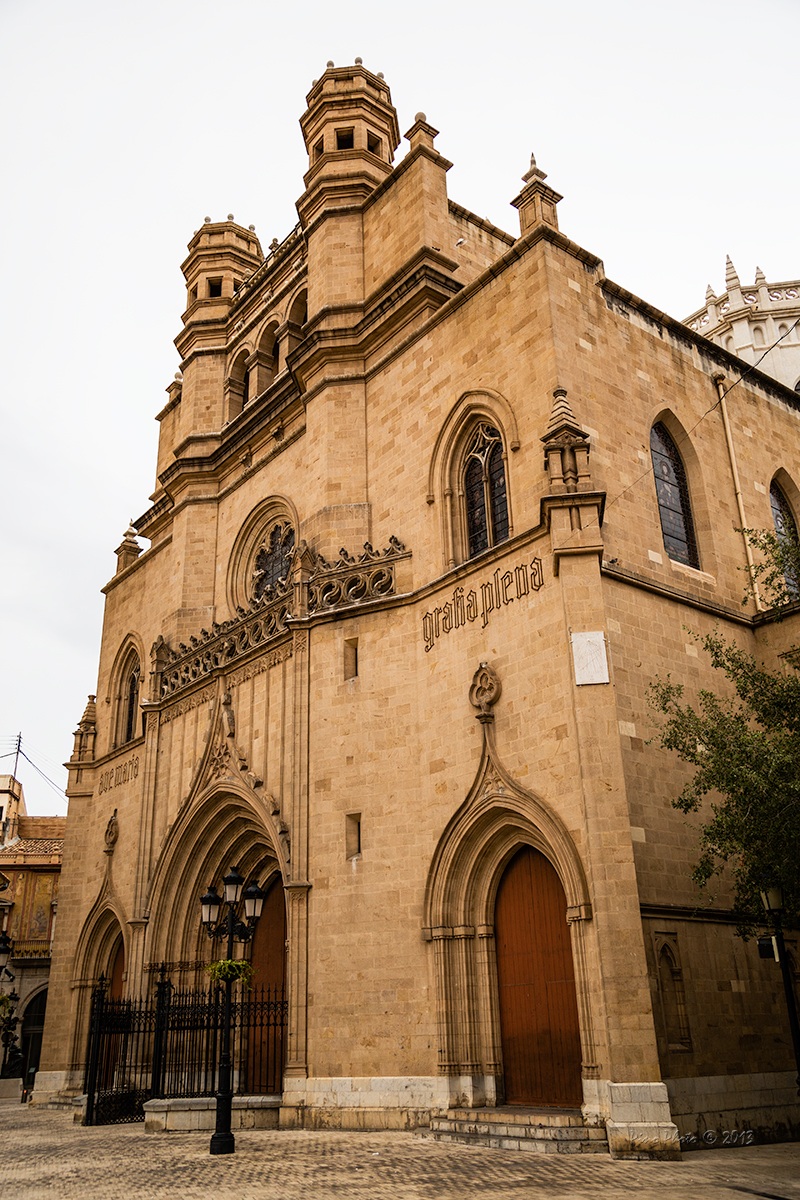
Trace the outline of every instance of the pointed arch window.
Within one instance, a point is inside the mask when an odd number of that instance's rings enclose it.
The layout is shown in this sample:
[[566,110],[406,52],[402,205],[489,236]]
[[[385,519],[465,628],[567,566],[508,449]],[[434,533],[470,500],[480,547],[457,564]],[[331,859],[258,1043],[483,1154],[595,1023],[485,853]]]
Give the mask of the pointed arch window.
[[499,429],[487,423],[481,423],[470,439],[465,458],[463,481],[466,517],[468,556],[473,557],[481,552],[506,540],[509,535],[509,520],[503,444]]
[[671,559],[696,569],[700,566],[685,469],[679,452],[675,443],[664,425],[660,421],[651,428],[650,446],[664,547]]
[[658,973],[665,1029],[668,1046],[671,1051],[691,1050],[692,1045],[688,1021],[682,970],[677,963],[675,955],[669,946],[665,944],[661,946],[658,961]]
[[120,671],[116,693],[115,745],[120,746],[139,737],[139,705],[141,681],[141,668],[139,656],[132,650],[125,658]]
[[136,721],[138,709],[140,682],[140,665],[137,659],[129,672],[126,683],[125,710],[125,717],[123,741],[128,742],[136,736]]
[[779,485],[773,480],[770,489],[770,500],[773,520],[776,532],[779,538],[789,538],[796,541],[798,536],[796,523],[791,509]]
[[[779,542],[797,545],[798,541],[798,529],[790,506],[782,490],[777,482],[773,479],[770,489],[770,502],[774,526]],[[787,589],[793,598],[800,596],[800,582],[793,567],[796,558],[793,552],[789,551],[786,556],[789,560],[782,562]]]

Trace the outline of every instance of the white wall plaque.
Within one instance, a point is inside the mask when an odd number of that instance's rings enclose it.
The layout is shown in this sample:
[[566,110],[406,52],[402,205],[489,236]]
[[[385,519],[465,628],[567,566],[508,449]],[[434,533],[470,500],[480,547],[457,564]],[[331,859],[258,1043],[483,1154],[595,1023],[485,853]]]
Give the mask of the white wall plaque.
[[570,633],[576,685],[607,684],[610,680],[604,633],[601,631]]

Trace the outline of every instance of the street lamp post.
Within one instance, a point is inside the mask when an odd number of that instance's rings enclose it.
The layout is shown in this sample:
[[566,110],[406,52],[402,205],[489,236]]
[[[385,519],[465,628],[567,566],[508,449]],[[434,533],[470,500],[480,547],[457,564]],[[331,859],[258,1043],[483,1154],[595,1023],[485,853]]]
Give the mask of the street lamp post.
[[782,890],[776,886],[761,893],[762,903],[773,927],[775,952],[781,969],[797,1074],[796,1083],[800,1096],[800,1024],[793,984],[791,968],[786,949],[782,926],[784,907]]
[[[252,939],[263,905],[265,894],[254,882],[244,892],[244,922],[236,913],[241,898],[244,881],[237,867],[233,867],[223,879],[223,897],[219,896],[212,883],[201,900],[202,922],[210,938],[219,939],[227,938],[226,960],[232,960],[235,942],[246,943]],[[231,1051],[232,980],[230,975],[224,979],[224,1008],[218,1083],[216,1098],[216,1127],[210,1143],[210,1154],[229,1154],[235,1152],[235,1140],[231,1128],[232,1101],[233,1097]],[[226,915],[220,920],[220,913],[224,903],[227,907]]]

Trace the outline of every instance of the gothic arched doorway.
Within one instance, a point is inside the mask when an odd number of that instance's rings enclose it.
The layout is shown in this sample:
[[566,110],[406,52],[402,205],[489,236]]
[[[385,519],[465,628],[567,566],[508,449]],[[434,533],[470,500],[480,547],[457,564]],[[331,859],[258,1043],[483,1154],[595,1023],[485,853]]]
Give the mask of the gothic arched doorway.
[[509,860],[500,882],[495,903],[495,931],[505,1102],[511,1105],[578,1107],[582,1102],[581,1049],[577,1001],[564,889],[553,866],[541,852],[525,845]]

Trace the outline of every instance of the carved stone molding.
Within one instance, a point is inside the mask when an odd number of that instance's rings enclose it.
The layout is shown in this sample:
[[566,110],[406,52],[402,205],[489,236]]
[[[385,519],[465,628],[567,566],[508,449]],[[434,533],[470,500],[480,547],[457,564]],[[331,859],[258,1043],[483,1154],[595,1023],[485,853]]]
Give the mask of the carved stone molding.
[[293,642],[288,642],[283,645],[272,650],[233,672],[227,676],[227,681],[230,688],[235,688],[259,674],[291,658],[293,653]]
[[300,655],[306,653],[308,649],[308,633],[304,630],[295,630],[293,633],[293,653]]
[[213,700],[215,693],[214,685],[210,685],[164,710],[161,715],[161,724],[166,724],[197,707]]
[[389,546],[382,551],[376,551],[369,542],[364,543],[363,553],[356,557],[351,556],[345,549],[341,549],[339,558],[332,564],[321,555],[315,554],[315,563],[308,580],[308,612],[321,611],[371,600],[394,594],[395,588],[394,561],[405,554],[405,546],[393,535],[389,540]]
[[291,835],[289,825],[282,817],[280,803],[271,793],[266,797],[274,829],[284,855],[284,859],[287,864],[291,861]]
[[161,689],[162,699],[175,694],[218,669],[226,666],[261,645],[268,643],[284,633],[291,613],[289,586],[285,585],[275,588],[266,588],[260,601],[254,603],[249,612],[242,610],[237,618],[220,624],[214,623],[211,630],[202,630],[200,636],[190,638],[190,645],[180,644],[177,651],[172,651],[169,662],[163,671]]

